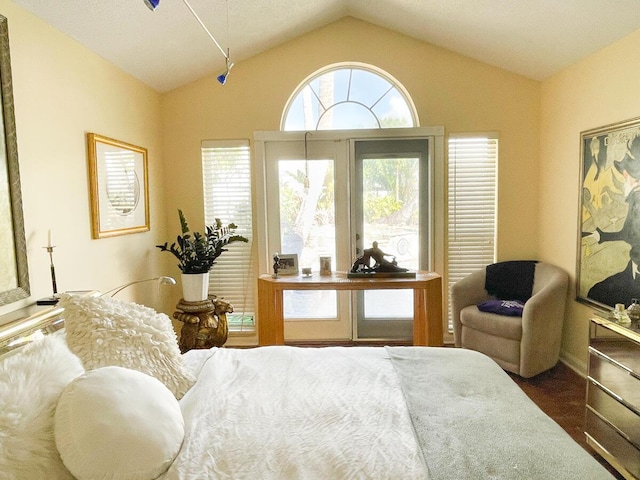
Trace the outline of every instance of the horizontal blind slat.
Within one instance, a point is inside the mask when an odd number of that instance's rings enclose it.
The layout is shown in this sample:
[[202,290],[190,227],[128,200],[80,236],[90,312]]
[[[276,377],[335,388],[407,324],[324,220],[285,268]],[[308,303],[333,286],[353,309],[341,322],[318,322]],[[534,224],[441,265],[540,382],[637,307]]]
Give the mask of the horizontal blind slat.
[[255,328],[254,315],[255,310],[254,299],[254,286],[252,214],[251,168],[249,140],[204,140],[201,148],[203,171],[203,182],[205,218],[206,225],[213,224],[218,217],[224,225],[234,222],[238,227],[234,233],[247,237],[250,241],[246,243],[237,242],[225,247],[229,250],[219,257],[211,270],[209,288],[209,293],[224,299],[233,305],[234,313],[229,316],[230,325],[245,330]]
[[[448,144],[448,227],[447,264],[448,292],[453,284],[470,274],[495,261],[496,205],[498,143],[496,138],[476,137],[460,137],[450,136]],[[449,299],[449,328],[452,328],[451,304]]]

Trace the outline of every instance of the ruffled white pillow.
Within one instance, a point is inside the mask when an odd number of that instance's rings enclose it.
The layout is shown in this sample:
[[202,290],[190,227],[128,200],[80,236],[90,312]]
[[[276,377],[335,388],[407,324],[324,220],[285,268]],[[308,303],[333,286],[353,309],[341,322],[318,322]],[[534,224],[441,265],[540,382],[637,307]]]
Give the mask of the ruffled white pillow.
[[107,297],[63,295],[59,305],[65,308],[65,325],[67,340],[70,350],[78,356],[87,370],[108,366],[119,366],[136,370],[154,377],[162,382],[179,400],[194,383],[195,379],[184,365],[173,326],[168,316],[144,306]]
[[57,333],[45,337],[0,358],[0,478],[25,479],[36,479],[53,478],[63,480],[72,480],[72,476],[64,466],[57,451],[54,439],[54,413],[58,399],[64,388],[75,378],[84,372],[80,360],[70,352],[61,333]]
[[55,441],[65,466],[79,480],[146,480],[156,478],[167,470],[180,449],[184,436],[184,422],[178,402],[170,391],[158,380],[138,371],[112,366],[86,372],[67,386],[60,397],[55,414]]

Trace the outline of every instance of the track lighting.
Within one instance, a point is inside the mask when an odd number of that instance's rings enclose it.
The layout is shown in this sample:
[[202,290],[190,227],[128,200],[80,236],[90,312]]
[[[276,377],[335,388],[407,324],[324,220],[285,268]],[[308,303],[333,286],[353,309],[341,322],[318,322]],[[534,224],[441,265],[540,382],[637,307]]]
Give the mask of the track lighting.
[[234,65],[230,60],[228,56],[226,58],[226,68],[225,72],[217,76],[217,80],[218,80],[220,84],[225,85],[227,79],[231,69]]
[[[219,83],[223,85],[225,84],[230,71],[234,64],[230,60],[228,52],[225,52],[209,30],[204,24],[193,8],[191,6],[187,0],[183,0],[184,3],[210,38],[223,55],[225,57],[226,65],[226,69],[224,73],[216,77]],[[160,0],[143,0],[145,4],[150,10],[155,11],[159,5]],[[228,29],[228,11],[227,13],[227,31]]]
[[144,0],[145,5],[150,9],[150,10],[155,11],[158,6],[159,6],[160,0]]

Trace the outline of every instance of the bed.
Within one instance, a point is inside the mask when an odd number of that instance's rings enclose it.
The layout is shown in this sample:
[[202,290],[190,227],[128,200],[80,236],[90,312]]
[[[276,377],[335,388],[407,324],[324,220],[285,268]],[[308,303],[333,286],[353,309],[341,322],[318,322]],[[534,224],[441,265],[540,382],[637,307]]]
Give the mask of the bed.
[[66,296],[61,303],[64,327],[39,338],[19,348],[6,348],[0,359],[0,479],[74,478],[151,479],[540,479],[607,479],[614,478],[561,428],[545,415],[491,359],[474,351],[434,347],[343,347],[303,348],[279,346],[244,349],[222,348],[195,350],[180,355],[169,317],[142,306],[103,297]]

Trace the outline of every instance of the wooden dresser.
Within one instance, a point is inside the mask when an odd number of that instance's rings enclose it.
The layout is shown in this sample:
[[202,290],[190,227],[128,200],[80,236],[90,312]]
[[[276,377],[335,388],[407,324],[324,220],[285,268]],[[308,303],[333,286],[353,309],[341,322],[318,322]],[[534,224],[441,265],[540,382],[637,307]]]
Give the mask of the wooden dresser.
[[604,318],[594,316],[590,323],[590,334],[585,431],[587,442],[627,479],[640,479],[640,329],[636,323],[630,327],[624,327]]

